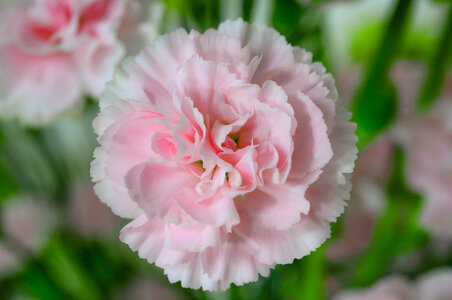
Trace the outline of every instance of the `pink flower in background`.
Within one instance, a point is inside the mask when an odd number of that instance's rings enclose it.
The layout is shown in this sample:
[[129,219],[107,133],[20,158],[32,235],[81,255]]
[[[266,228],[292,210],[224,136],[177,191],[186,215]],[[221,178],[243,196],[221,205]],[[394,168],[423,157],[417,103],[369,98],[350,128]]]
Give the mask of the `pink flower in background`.
[[336,295],[333,299],[336,300],[405,300],[414,300],[416,295],[415,291],[411,285],[412,284],[403,277],[395,276],[384,278],[369,288],[365,289],[359,289],[341,292]]
[[0,242],[0,278],[9,274],[15,270],[20,266],[19,259],[17,255],[14,250],[8,244],[4,242]]
[[379,300],[383,299],[388,300],[439,300],[452,299],[452,269],[448,268],[443,268],[441,269],[437,269],[424,274],[414,282],[410,282],[402,277],[396,276],[392,276],[382,279],[368,289],[360,289],[341,292],[332,299],[337,300]]
[[436,236],[442,238],[452,238],[452,145],[452,103],[451,99],[443,99],[433,110],[424,116],[411,115],[402,120],[398,126],[395,135],[397,139],[403,146],[407,157],[407,180],[410,185],[424,196],[424,205],[421,217],[421,223]]
[[86,93],[94,97],[100,96],[106,82],[111,79],[115,67],[124,54],[124,50],[116,35],[127,1],[119,0],[10,0],[0,5],[0,95],[0,112],[3,117],[17,117],[26,123],[37,124],[49,121],[57,115],[68,111],[76,106]]
[[210,29],[203,34],[193,31],[189,33],[181,29],[159,38],[136,57],[125,62],[101,98],[101,112],[93,123],[100,145],[95,151],[91,171],[97,196],[119,216],[135,219],[122,230],[120,238],[142,257],[164,269],[171,282],[181,281],[182,286],[210,290],[226,289],[233,283],[240,285],[258,279],[258,274],[267,276],[275,264],[287,264],[310,253],[322,244],[329,235],[329,224],[342,213],[351,188],[350,177],[357,154],[355,125],[348,122],[350,115],[341,107],[333,80],[320,63],[312,63],[312,54],[290,45],[272,28],[252,26],[238,20],[221,23],[218,30]]
[[107,236],[114,232],[115,225],[115,220],[114,216],[108,208],[107,206],[100,202],[94,192],[91,184],[83,184],[79,183],[74,188],[68,204],[68,211],[69,219],[73,227],[79,232],[85,235],[94,236]]
[[7,237],[32,251],[38,251],[44,244],[49,236],[56,227],[57,225],[58,219],[56,208],[48,203],[25,197],[9,199],[2,207],[2,227]]
[[[424,115],[419,114],[415,108],[417,92],[412,86],[419,86],[423,76],[422,67],[417,63],[401,62],[394,67],[391,73],[393,79],[399,87],[400,105],[400,114],[399,119],[390,135],[396,143],[403,147],[406,155],[407,182],[414,190],[420,192],[424,199],[423,208],[420,221],[436,238],[448,240],[452,238],[452,182],[452,95],[449,84],[444,84],[443,96],[431,111]],[[451,82],[452,78],[450,75],[445,81]]]

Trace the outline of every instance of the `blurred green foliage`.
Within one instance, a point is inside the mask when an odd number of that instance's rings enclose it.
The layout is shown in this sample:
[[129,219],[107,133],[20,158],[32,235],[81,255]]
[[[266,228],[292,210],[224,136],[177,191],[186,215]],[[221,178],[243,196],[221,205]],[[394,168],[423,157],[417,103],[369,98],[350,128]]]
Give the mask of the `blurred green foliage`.
[[395,58],[411,11],[413,1],[409,0],[402,0],[397,2],[396,6],[383,35],[380,44],[375,48],[375,52],[367,68],[362,85],[356,93],[352,104],[353,120],[358,124],[357,133],[359,139],[358,146],[363,147],[369,143],[390,124],[397,114],[398,103],[395,89],[388,77],[391,64]]

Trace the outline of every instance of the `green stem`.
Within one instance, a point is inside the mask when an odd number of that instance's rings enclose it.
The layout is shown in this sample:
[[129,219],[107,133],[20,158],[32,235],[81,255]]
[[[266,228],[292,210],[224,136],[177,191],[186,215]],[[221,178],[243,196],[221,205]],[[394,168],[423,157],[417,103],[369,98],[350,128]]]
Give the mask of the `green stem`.
[[425,80],[417,102],[417,109],[422,112],[428,111],[439,97],[441,93],[441,89],[445,80],[452,55],[452,5],[450,5],[445,25],[437,46],[436,51],[432,56],[428,66],[428,73]]
[[252,23],[261,25],[262,24],[270,25],[273,7],[273,0],[261,0],[257,1],[254,1],[252,11],[251,21]]
[[221,19],[224,20],[231,19],[235,19],[239,18],[242,14],[242,0],[230,0],[226,1],[220,1],[221,9],[220,13],[221,15]]

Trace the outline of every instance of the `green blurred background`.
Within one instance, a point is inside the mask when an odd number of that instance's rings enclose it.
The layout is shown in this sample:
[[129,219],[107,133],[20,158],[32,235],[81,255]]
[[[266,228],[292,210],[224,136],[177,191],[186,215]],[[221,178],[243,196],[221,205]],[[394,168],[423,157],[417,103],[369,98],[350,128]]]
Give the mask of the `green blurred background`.
[[[170,285],[163,271],[141,259],[118,239],[119,230],[127,222],[113,216],[109,210],[94,197],[89,176],[89,165],[96,142],[90,123],[98,111],[97,101],[89,100],[79,115],[58,122],[44,129],[25,129],[14,122],[2,122],[0,129],[0,299],[327,299],[339,290],[369,286],[387,274],[396,273],[412,278],[439,266],[452,266],[452,252],[449,242],[434,237],[419,224],[419,217],[424,201],[423,195],[407,185],[405,177],[405,152],[396,145],[391,145],[391,158],[379,163],[389,164],[386,179],[380,183],[381,194],[378,212],[365,219],[370,222],[364,232],[351,232],[361,245],[350,251],[332,250],[347,233],[348,210],[333,226],[331,239],[314,253],[289,265],[278,265],[268,278],[223,292],[206,292],[183,289],[179,283]],[[437,100],[451,95],[452,27],[452,6],[450,1],[416,0],[375,0],[353,1],[289,0],[165,0],[156,6],[155,23],[157,33],[163,34],[180,27],[202,31],[210,27],[217,27],[222,20],[242,17],[245,21],[272,26],[287,38],[288,42],[313,52],[315,61],[321,61],[335,78],[341,98],[353,112],[353,121],[358,124],[359,148],[363,151],[389,132],[403,110],[404,101],[411,102],[419,115],[426,114],[436,105]]]

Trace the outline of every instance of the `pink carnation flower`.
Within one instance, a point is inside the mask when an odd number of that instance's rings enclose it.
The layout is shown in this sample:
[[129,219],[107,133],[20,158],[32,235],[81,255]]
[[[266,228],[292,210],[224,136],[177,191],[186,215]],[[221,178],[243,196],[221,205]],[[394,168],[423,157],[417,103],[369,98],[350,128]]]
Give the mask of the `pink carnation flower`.
[[124,53],[123,47],[116,37],[116,30],[120,23],[127,1],[119,0],[43,0],[27,1],[23,0],[11,0],[1,4],[0,52],[0,110],[2,116],[17,117],[26,123],[37,124],[48,121],[56,115],[67,111],[75,106],[85,93],[96,97],[100,96],[106,82],[111,79],[114,69]]
[[135,219],[122,230],[120,238],[142,257],[164,269],[171,282],[181,281],[182,286],[210,290],[226,289],[233,283],[238,285],[257,280],[259,275],[267,276],[275,264],[287,264],[310,253],[322,244],[330,234],[329,224],[343,212],[350,188],[350,176],[357,155],[355,125],[348,122],[350,115],[340,105],[332,77],[320,63],[311,63],[312,55],[302,49],[289,45],[283,37],[271,28],[254,26],[238,20],[223,22],[217,30],[211,28],[202,34],[196,31],[187,32],[181,29],[159,38],[136,57],[126,61],[107,88],[101,99],[101,112],[93,123],[101,145],[95,151],[91,171],[97,195],[119,216]]

